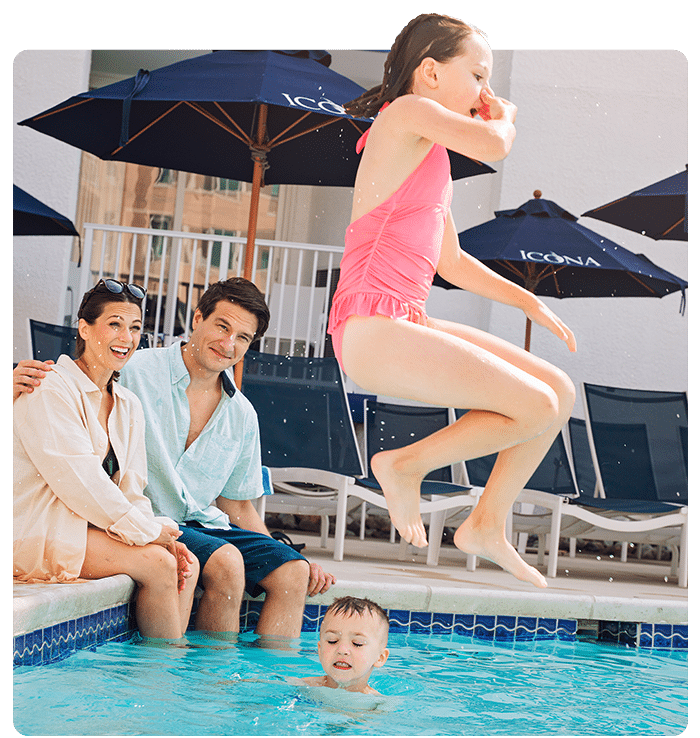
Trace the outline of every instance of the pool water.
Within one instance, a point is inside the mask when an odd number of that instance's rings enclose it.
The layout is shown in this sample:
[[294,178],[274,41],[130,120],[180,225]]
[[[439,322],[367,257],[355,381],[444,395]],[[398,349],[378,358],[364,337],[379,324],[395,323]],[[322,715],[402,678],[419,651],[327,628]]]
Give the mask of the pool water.
[[107,644],[94,651],[83,651],[55,664],[14,669],[14,727],[24,735],[561,735],[679,735],[687,725],[687,653],[644,651],[599,643],[548,641],[517,643],[489,642],[455,636],[390,634],[390,656],[385,666],[375,671],[369,682],[384,698],[293,685],[287,678],[322,674],[316,654],[317,634],[306,633],[287,651],[259,647],[253,634],[242,634],[235,646],[196,633],[187,635],[193,648],[158,647],[137,641]]

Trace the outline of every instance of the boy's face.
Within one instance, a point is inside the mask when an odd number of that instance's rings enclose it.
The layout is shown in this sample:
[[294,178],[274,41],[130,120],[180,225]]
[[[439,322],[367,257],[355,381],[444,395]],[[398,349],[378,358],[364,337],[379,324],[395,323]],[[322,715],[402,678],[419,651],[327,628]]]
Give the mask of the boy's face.
[[373,668],[381,666],[385,663],[389,652],[386,646],[388,628],[385,622],[375,615],[365,611],[364,615],[332,613],[326,615],[322,623],[318,648],[320,661],[325,673],[340,687],[352,691],[358,691],[366,687]]

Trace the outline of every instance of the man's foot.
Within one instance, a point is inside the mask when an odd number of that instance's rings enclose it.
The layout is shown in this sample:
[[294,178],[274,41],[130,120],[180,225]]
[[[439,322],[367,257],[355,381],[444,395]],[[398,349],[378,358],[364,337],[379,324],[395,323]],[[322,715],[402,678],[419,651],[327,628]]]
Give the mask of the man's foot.
[[525,562],[510,543],[506,539],[502,532],[494,532],[470,525],[469,518],[456,531],[454,537],[454,545],[464,552],[474,554],[489,559],[520,580],[541,588],[547,588],[546,579],[539,571]]
[[374,475],[381,487],[385,497],[392,522],[402,538],[410,544],[419,547],[424,547],[428,545],[425,529],[420,514],[420,486],[421,480],[413,475],[402,475],[396,470],[394,462],[396,456],[394,451],[383,451],[374,455],[371,460],[371,465]]

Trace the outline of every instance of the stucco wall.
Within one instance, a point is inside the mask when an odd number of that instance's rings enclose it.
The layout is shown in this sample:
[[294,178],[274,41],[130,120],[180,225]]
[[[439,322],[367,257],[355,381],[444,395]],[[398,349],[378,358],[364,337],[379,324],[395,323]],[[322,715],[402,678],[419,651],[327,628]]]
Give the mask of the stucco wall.
[[[13,183],[73,221],[76,210],[80,161],[80,151],[36,131],[14,124],[71,96],[87,89],[90,64],[90,51],[45,51],[27,50],[19,53],[14,60],[14,86],[13,130],[14,144]],[[58,236],[22,236],[13,238],[13,362],[29,356],[29,346],[26,326],[28,318],[59,324],[63,322],[68,268],[73,238]]]

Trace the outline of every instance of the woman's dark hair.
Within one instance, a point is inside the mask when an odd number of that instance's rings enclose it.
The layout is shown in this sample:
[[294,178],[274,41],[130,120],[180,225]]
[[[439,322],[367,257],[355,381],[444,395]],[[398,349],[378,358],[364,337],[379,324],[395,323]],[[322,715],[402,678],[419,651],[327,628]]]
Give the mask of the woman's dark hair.
[[205,321],[213,313],[219,301],[226,300],[243,308],[254,315],[257,320],[257,329],[255,335],[256,339],[262,337],[268,328],[270,319],[270,313],[263,294],[253,282],[240,277],[237,277],[214,283],[204,292],[199,301],[197,307]]
[[[83,319],[92,326],[102,314],[106,304],[120,302],[136,304],[141,310],[142,298],[135,297],[126,287],[119,293],[111,292],[101,281],[83,296],[77,315],[78,320]],[[85,341],[78,330],[76,338],[75,356],[79,359],[84,354],[86,346]],[[111,382],[119,379],[119,372],[114,372],[107,387],[111,387]]]
[[381,84],[367,91],[354,100],[344,105],[346,112],[356,117],[372,118],[378,113],[382,105],[410,92],[414,72],[425,58],[430,57],[443,64],[464,53],[464,41],[473,33],[484,34],[478,29],[452,17],[436,14],[422,14],[411,20],[397,36],[385,62],[383,80]]

